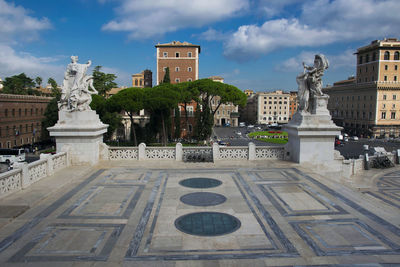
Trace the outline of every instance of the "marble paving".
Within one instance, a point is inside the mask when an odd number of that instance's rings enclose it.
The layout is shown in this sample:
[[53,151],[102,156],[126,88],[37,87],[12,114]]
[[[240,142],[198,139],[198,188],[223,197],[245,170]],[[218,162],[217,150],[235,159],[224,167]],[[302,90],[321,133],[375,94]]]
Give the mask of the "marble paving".
[[[368,266],[395,266],[400,263],[400,229],[397,222],[393,222],[377,210],[371,209],[363,202],[368,201],[377,205],[382,203],[400,215],[400,172],[392,172],[381,177],[377,182],[377,190],[358,192],[350,198],[346,190],[338,190],[342,185],[333,187],[331,183],[295,168],[249,168],[245,167],[231,168],[201,168],[181,169],[129,168],[114,166],[95,170],[77,183],[66,185],[61,194],[52,196],[51,200],[19,216],[17,220],[0,228],[0,261],[2,266],[16,266],[25,264],[75,266],[83,264],[90,266],[119,266],[205,266],[289,266],[296,265],[313,266],[352,266],[356,264]],[[231,233],[215,236],[203,236],[187,234],[176,228],[175,221],[182,216],[196,212],[215,212],[228,214],[240,220],[240,227]],[[179,182],[189,178],[211,178],[223,182],[219,186],[208,188],[193,188],[182,186]],[[208,193],[202,195],[219,196],[222,201],[210,199],[210,205],[190,205],[190,201],[182,201],[182,196],[192,196],[194,202],[201,192]],[[193,227],[219,227],[210,225],[193,223]]]

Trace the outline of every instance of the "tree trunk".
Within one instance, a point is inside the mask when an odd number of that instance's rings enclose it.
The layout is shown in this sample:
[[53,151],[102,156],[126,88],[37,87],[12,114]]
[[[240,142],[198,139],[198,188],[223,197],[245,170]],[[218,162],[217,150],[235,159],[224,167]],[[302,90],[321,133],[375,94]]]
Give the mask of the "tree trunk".
[[132,114],[128,114],[130,118],[131,124],[131,137],[133,137],[134,145],[135,146],[137,146],[137,141],[136,134],[135,130],[133,117]]
[[165,125],[164,116],[165,115],[161,114],[162,124],[162,133],[163,131],[162,136],[163,134],[162,141],[164,146],[166,146],[166,132]]
[[186,137],[189,141],[189,124],[187,110],[187,104],[185,101],[184,105],[185,115],[186,127],[187,135]]

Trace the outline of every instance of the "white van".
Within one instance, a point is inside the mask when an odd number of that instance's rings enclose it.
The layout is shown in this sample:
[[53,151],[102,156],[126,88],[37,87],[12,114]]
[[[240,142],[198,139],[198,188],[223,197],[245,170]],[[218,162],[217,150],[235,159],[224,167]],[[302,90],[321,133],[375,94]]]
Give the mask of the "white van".
[[16,162],[20,162],[25,161],[25,153],[24,149],[0,149],[0,162],[4,162],[8,164]]

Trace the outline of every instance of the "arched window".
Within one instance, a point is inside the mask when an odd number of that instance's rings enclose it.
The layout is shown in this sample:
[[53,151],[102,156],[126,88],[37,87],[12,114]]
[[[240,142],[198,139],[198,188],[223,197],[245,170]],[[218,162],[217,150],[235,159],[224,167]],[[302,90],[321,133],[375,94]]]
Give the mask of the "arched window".
[[400,55],[398,51],[397,50],[394,54],[394,60],[399,60],[400,59]]
[[386,51],[384,54],[384,60],[390,60],[390,55],[389,51]]
[[376,55],[377,55],[375,51],[372,56],[372,61],[376,61]]

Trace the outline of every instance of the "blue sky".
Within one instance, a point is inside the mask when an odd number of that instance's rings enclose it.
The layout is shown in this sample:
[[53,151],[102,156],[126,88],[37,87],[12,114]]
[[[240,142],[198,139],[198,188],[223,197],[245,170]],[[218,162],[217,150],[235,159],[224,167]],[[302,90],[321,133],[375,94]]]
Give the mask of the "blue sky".
[[400,37],[400,0],[190,0],[14,0],[0,0],[0,79],[23,72],[32,77],[41,76],[45,82],[51,76],[61,83],[64,71],[71,55],[78,55],[81,63],[92,60],[93,66],[102,65],[104,73],[116,73],[118,86],[129,86],[132,82],[130,76],[147,68],[156,71],[155,44],[174,41],[187,41],[201,46],[199,73],[200,79],[215,75],[224,77],[226,83],[232,84],[243,90],[268,91],[279,89],[297,90],[296,75],[302,71],[302,60],[311,63],[316,53],[324,53],[331,64],[324,77],[324,84],[331,84],[355,73],[355,52],[357,48],[368,44],[373,40],[388,37]]

